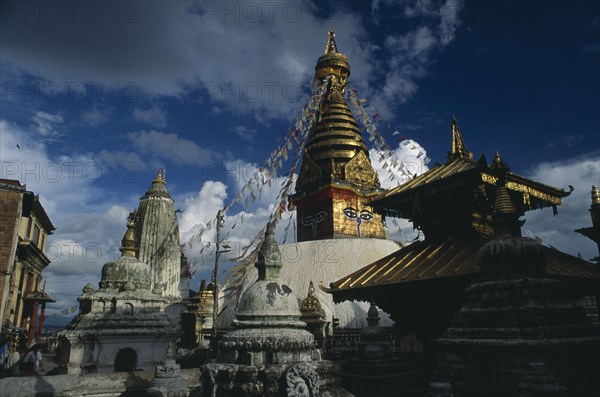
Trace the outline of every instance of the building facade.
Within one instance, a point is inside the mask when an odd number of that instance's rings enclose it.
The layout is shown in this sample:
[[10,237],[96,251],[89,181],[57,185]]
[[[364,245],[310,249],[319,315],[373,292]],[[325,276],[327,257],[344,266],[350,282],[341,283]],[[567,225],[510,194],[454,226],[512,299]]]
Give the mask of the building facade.
[[42,279],[42,272],[51,262],[45,254],[48,236],[56,229],[50,220],[40,201],[39,197],[15,180],[0,179],[0,318],[3,332],[19,330],[25,331],[29,341],[40,335],[42,330],[46,303],[54,301],[45,293]]

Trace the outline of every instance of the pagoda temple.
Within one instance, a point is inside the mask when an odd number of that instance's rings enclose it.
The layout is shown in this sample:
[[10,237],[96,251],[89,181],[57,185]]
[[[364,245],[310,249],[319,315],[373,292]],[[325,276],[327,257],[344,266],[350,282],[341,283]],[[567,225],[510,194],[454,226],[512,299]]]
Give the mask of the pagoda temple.
[[338,238],[359,237],[385,238],[382,215],[373,213],[368,201],[382,192],[377,174],[370,162],[368,149],[352,113],[344,97],[345,89],[350,72],[350,65],[347,57],[339,52],[336,45],[334,32],[330,31],[324,55],[319,58],[315,69],[314,84],[322,84],[328,78],[328,86],[314,127],[309,134],[292,202],[296,206],[298,223],[297,241],[306,241]]
[[[448,326],[453,314],[465,303],[464,289],[475,279],[481,277],[478,261],[478,253],[484,244],[493,239],[495,232],[493,218],[497,188],[504,185],[518,217],[526,211],[550,207],[554,210],[570,192],[542,184],[513,173],[499,155],[489,165],[483,155],[476,161],[466,147],[454,117],[452,123],[452,143],[447,162],[436,166],[406,183],[375,197],[370,203],[377,213],[408,219],[413,222],[414,227],[424,231],[425,240],[416,242],[339,279],[323,289],[332,294],[336,303],[351,299],[366,300],[375,298],[381,308],[390,314],[403,334],[415,335],[427,351],[427,344],[440,336]],[[573,298],[596,295],[600,275],[600,268],[584,260],[542,245],[545,258],[544,275],[559,279],[564,283]],[[519,236],[521,223],[512,224],[511,234]]]

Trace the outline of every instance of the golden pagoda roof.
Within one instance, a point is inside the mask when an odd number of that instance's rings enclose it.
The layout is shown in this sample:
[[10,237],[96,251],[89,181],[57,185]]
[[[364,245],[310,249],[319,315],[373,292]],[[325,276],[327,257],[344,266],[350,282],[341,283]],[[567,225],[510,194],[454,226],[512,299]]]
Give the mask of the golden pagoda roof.
[[543,184],[511,172],[497,152],[491,165],[487,165],[486,158],[482,155],[478,161],[473,160],[471,154],[467,152],[453,117],[452,126],[453,141],[452,150],[449,154],[449,160],[443,165],[438,164],[426,172],[395,188],[386,191],[372,200],[371,205],[406,217],[406,212],[412,211],[412,207],[403,210],[399,207],[409,203],[412,205],[414,198],[438,194],[461,186],[481,184],[497,186],[500,178],[505,182],[506,188],[512,192],[517,192],[522,196],[523,208],[527,210],[551,207],[562,204],[562,198],[567,196],[573,191],[567,191]]
[[[365,288],[379,286],[408,283],[418,281],[460,277],[469,276],[473,277],[479,275],[478,258],[478,251],[488,239],[484,238],[478,240],[450,237],[443,241],[420,241],[403,248],[351,274],[331,283],[329,288],[321,287],[325,291],[332,292]],[[542,246],[546,257],[546,265],[545,274],[553,276],[561,276],[600,281],[600,268],[586,261],[559,251],[550,247]]]

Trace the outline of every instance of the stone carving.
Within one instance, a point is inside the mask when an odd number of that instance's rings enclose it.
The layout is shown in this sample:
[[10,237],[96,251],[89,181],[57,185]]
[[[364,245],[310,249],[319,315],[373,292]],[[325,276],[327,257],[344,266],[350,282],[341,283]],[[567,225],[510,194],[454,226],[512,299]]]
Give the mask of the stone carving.
[[285,378],[286,392],[288,397],[314,397],[319,396],[319,386],[320,378],[313,367],[305,363],[298,363],[289,367],[286,373]]
[[188,396],[187,383],[181,375],[181,371],[180,367],[173,358],[173,352],[172,343],[167,343],[166,354],[166,359],[164,360],[163,365],[157,365],[155,372],[155,376],[150,383],[149,395],[153,397],[155,396],[159,397],[182,396]]
[[89,282],[83,287],[82,292],[85,293],[90,293],[95,291],[95,289],[92,283],[90,282]]

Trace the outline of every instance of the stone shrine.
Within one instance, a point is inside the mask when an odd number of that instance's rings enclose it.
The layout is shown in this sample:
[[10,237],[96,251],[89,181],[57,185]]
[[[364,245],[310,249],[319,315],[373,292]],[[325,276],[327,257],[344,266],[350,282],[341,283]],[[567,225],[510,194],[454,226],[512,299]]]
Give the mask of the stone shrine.
[[306,324],[300,320],[300,314],[297,300],[291,289],[280,280],[280,271],[282,266],[281,253],[274,237],[274,222],[268,225],[265,237],[259,249],[258,260],[255,265],[258,270],[258,280],[247,289],[240,299],[233,330],[225,334],[219,345],[216,362],[203,365],[202,372],[202,396],[226,395],[234,397],[259,396],[351,396],[337,385],[337,380],[330,375],[331,362],[321,361],[321,351],[316,348],[313,335],[305,329]]
[[80,312],[61,334],[61,365],[67,367],[68,374],[80,374],[142,370],[154,371],[155,367],[163,362],[168,343],[174,342],[178,336],[178,328],[174,326],[164,311],[165,299],[159,294],[151,291],[150,270],[148,265],[136,259],[134,234],[136,217],[132,213],[128,219],[128,227],[122,241],[122,256],[117,260],[106,263],[102,270],[102,277],[97,290],[89,282],[83,289],[83,294],[78,298],[80,305]]

